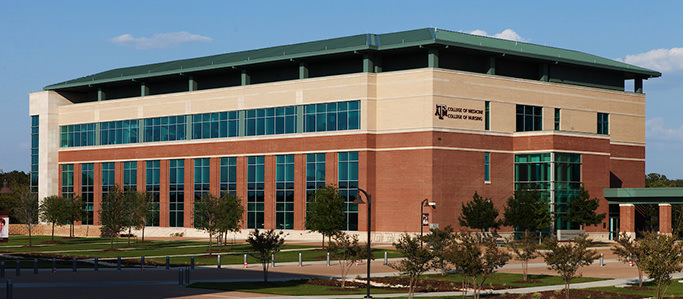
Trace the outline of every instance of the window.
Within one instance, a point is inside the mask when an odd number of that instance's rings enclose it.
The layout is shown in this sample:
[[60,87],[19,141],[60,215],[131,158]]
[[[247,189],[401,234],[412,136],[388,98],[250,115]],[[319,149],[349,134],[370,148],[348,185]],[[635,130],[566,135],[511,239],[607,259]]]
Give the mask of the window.
[[236,171],[236,157],[224,157],[220,159],[220,190],[221,194],[225,192],[233,194],[236,194]]
[[490,182],[490,154],[489,152],[485,152],[484,155],[484,178],[485,182]]
[[598,113],[597,116],[597,134],[609,135],[609,114],[607,113]]
[[62,185],[61,189],[62,197],[67,198],[73,198],[74,192],[74,164],[62,164]]
[[[195,213],[194,215],[194,219],[198,219],[198,217],[202,217],[196,212],[199,210],[197,206],[200,204],[201,197],[205,194],[208,194],[210,191],[210,158],[201,158],[199,159],[194,159],[194,209]],[[195,228],[198,228],[199,221],[194,221]]]
[[485,126],[485,130],[490,130],[490,103],[489,101],[485,101],[485,109],[484,116]]
[[304,132],[318,132],[344,130],[354,130],[360,128],[360,101],[343,102],[322,104],[304,105]]
[[525,105],[516,105],[516,131],[520,132],[529,131],[538,131],[542,130],[542,107]]
[[[159,226],[160,213],[159,208],[160,210],[160,160],[155,160],[151,161],[146,161],[146,193],[151,194],[153,203],[146,220],[147,221],[146,225],[151,226]],[[134,162],[125,162],[128,163],[136,163]]]
[[169,198],[169,227],[184,227],[184,159],[169,160],[169,191],[170,189]]
[[91,123],[89,124],[80,124],[61,126],[60,129],[60,147],[66,147],[91,146],[95,145],[95,131],[96,123]]
[[144,141],[149,142],[168,141],[187,140],[186,135],[187,117],[183,115],[179,116],[170,116],[144,119]]
[[344,228],[342,229],[354,231],[358,230],[358,205],[352,203],[358,195],[358,152],[340,152],[338,155],[338,188],[345,199],[344,210],[346,217],[346,222]]
[[104,122],[100,123],[100,145],[122,144],[137,143],[139,134],[139,120],[124,120],[122,121],[118,121]]
[[103,199],[115,185],[115,162],[107,162],[101,164],[101,168],[102,176],[101,174],[102,182],[101,190],[102,194]]
[[294,155],[278,155],[276,158],[276,178],[275,182],[276,186],[276,229],[293,229],[294,213]]
[[246,135],[251,136],[282,134],[296,133],[296,118],[297,120],[296,106],[290,106],[284,107],[247,110],[245,113]]
[[311,197],[315,192],[317,188],[325,186],[325,153],[317,153],[313,154],[307,154],[306,159],[306,203],[314,198]]
[[247,158],[247,228],[264,228],[264,156],[252,156]]
[[238,111],[233,111],[229,112],[220,112],[200,114],[192,115],[192,138],[197,139],[216,138],[233,137],[238,136],[239,132],[238,128],[239,124],[239,115]]
[[81,198],[83,202],[83,207],[84,213],[82,219],[82,224],[87,225],[93,225],[94,209],[94,163],[85,163],[81,165]]
[[36,116],[31,116],[31,157],[30,188],[30,192],[34,193],[38,193],[38,182],[39,160],[39,116],[35,115]]
[[560,130],[560,110],[559,108],[555,108],[554,113],[554,130]]
[[127,161],[123,163],[123,191],[132,190],[137,190],[137,161]]

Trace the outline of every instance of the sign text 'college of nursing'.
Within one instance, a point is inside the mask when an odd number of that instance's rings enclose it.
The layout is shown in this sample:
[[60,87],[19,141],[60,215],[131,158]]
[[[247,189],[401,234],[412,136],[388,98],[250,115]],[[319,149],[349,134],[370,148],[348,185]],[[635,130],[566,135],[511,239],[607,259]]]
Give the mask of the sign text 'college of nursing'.
[[462,107],[456,107],[439,104],[436,104],[435,114],[438,118],[442,120],[446,118],[451,119],[471,120],[476,121],[483,121],[483,117],[484,111],[481,109],[477,109]]

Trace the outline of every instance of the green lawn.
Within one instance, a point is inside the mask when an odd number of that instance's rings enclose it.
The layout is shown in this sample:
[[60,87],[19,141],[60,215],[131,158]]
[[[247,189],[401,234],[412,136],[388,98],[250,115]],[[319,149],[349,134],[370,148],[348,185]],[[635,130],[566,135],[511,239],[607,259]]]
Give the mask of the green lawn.
[[[642,287],[650,288],[650,290],[638,290],[627,288],[608,287],[592,288],[589,290],[598,290],[619,293],[626,294],[630,294],[641,295],[645,297],[654,297],[656,294],[656,285],[652,282],[645,282]],[[671,284],[665,293],[666,297],[679,297],[683,296],[683,283],[681,283],[682,280],[673,280]],[[632,286],[637,287],[637,283]]]
[[[492,273],[487,279],[485,283],[487,284],[496,285],[507,286],[515,288],[554,285],[559,285],[564,284],[562,277],[550,275],[535,275],[529,274],[527,279],[535,282],[526,282],[522,281],[523,278],[521,274],[501,273]],[[437,275],[428,275],[422,277],[428,279],[461,282],[463,278],[462,274],[449,274],[445,276]],[[606,280],[601,278],[581,277],[579,278],[571,279],[571,283],[577,283]]]

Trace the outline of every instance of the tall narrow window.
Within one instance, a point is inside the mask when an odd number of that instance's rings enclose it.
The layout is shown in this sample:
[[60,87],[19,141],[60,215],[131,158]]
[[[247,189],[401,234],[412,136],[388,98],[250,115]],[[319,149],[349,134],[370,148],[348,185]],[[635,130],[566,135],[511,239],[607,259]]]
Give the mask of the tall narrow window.
[[169,160],[169,191],[170,189],[169,198],[169,227],[183,227],[184,225],[184,159]]
[[94,209],[94,163],[85,163],[81,165],[81,198],[83,202],[83,206],[84,214],[82,218],[82,224],[87,225],[93,225]]
[[560,110],[559,108],[555,108],[554,113],[555,118],[554,119],[554,129],[556,130],[560,130]]
[[220,190],[221,194],[225,192],[232,194],[236,194],[236,172],[236,157],[225,157],[220,159]]
[[294,213],[294,155],[277,155],[276,160],[276,229],[293,229]]
[[123,163],[123,191],[132,190],[137,190],[137,161],[127,161]]
[[[146,221],[148,226],[159,226],[160,212],[160,167],[160,160],[155,160],[151,161],[146,161],[146,186],[145,190],[152,198],[153,204],[150,208],[148,216]],[[135,163],[134,161],[129,163]]]
[[485,130],[490,130],[490,103],[489,101],[485,101],[485,112],[484,116],[485,124]]
[[315,192],[317,188],[325,186],[325,153],[317,153],[313,154],[307,154],[306,159],[306,203],[313,199],[312,196]]
[[62,184],[61,189],[62,193],[62,197],[67,198],[73,198],[74,192],[74,164],[62,164]]
[[39,160],[39,116],[35,115],[31,117],[31,157],[30,188],[30,192],[34,193],[38,193],[38,182]]
[[520,132],[529,131],[538,131],[542,130],[542,107],[525,105],[516,105],[516,131]]
[[343,229],[353,231],[358,230],[358,205],[352,203],[358,195],[358,152],[340,152],[338,155],[338,187],[340,191],[345,199],[344,207],[344,211],[346,215],[346,222]]
[[597,133],[599,134],[608,135],[609,133],[609,114],[607,113],[598,113],[597,116]]
[[103,199],[115,185],[115,162],[107,162],[102,164],[102,177],[101,175],[102,181],[101,191],[102,193],[102,197]]
[[[201,158],[199,159],[194,159],[194,209],[195,213],[194,215],[194,219],[198,219],[198,217],[202,217],[197,213],[201,198],[204,194],[208,194],[210,190],[210,158]],[[194,221],[195,228],[198,228],[199,221]]]
[[247,158],[247,228],[264,228],[264,156],[252,156]]
[[489,152],[485,152],[484,155],[484,176],[485,182],[490,182],[490,154]]

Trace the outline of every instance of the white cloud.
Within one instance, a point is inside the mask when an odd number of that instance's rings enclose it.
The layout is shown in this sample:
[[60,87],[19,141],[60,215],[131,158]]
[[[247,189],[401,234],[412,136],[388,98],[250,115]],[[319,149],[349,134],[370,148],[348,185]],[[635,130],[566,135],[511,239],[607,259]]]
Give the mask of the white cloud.
[[683,48],[673,48],[669,49],[656,49],[643,53],[628,55],[623,58],[618,58],[617,60],[627,63],[657,70],[662,72],[683,70]]
[[676,128],[667,128],[664,121],[662,117],[658,117],[646,120],[646,137],[649,139],[661,140],[670,141],[683,141],[683,126]]
[[151,37],[135,37],[130,34],[125,34],[109,39],[113,43],[122,46],[133,46],[137,49],[142,49],[142,50],[158,48],[166,48],[184,43],[203,42],[211,42],[212,38],[189,33],[190,32],[180,31],[182,32],[159,33],[155,34]]
[[508,28],[501,32],[496,34],[490,35],[485,31],[478,29],[468,32],[467,33],[475,35],[486,36],[509,40],[516,41],[525,41],[527,40],[523,38],[513,30]]

